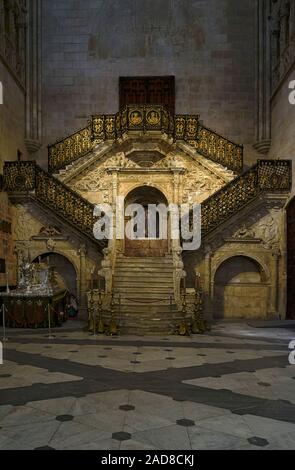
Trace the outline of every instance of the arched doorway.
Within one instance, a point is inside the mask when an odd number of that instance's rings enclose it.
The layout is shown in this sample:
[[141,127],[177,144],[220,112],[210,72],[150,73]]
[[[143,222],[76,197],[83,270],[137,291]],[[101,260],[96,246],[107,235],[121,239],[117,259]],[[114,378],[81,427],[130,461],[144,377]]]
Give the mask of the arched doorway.
[[266,318],[268,309],[268,288],[265,277],[265,273],[259,263],[254,259],[244,256],[234,256],[224,261],[218,268],[215,275],[214,284],[214,318]]
[[288,319],[295,319],[295,196],[288,205],[287,208],[287,310],[286,315]]
[[[141,233],[137,235],[132,239],[126,236],[126,229],[125,232],[125,243],[124,252],[126,257],[158,257],[165,256],[168,252],[168,236],[163,240],[161,234],[161,227],[162,221],[158,213],[156,219],[155,233],[154,237],[150,237],[148,231],[148,209],[149,205],[156,205],[163,204],[166,208],[168,205],[167,199],[161,191],[153,187],[143,186],[135,189],[130,192],[125,199],[125,209],[132,204],[140,204],[144,210],[144,215],[145,229],[143,234]],[[131,216],[125,216],[125,227],[130,222]],[[167,219],[167,236],[169,233],[169,223]],[[135,225],[135,232],[137,228]]]

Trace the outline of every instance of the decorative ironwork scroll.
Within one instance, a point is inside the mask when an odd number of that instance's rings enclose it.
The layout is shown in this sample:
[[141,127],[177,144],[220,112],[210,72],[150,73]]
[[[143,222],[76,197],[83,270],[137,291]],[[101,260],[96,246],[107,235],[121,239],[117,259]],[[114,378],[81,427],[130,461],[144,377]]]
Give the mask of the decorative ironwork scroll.
[[48,154],[49,172],[51,173],[59,170],[81,157],[85,155],[93,149],[98,142],[92,140],[92,132],[90,126],[88,126],[75,133],[61,141],[49,146],[48,149]]
[[3,181],[4,185],[4,190],[11,191],[21,192],[34,191],[35,187],[35,171],[36,163],[33,161],[24,161],[22,162],[5,162],[4,171]]
[[[4,166],[4,190],[16,193],[31,193],[35,198],[90,238],[102,247],[107,244],[103,241],[98,241],[94,238],[93,229],[96,220],[93,214],[94,206],[74,191],[48,173],[41,169],[36,163],[31,161],[23,162],[6,162]],[[292,184],[292,162],[288,160],[258,160],[257,164],[233,180],[202,203],[202,231],[204,235],[210,232],[240,210],[258,196],[265,191],[271,192],[290,191]]]
[[241,172],[243,168],[243,146],[234,143],[229,140],[222,137],[216,133],[200,125],[199,124],[197,138],[189,140],[189,144],[196,148],[197,151],[202,155],[218,163],[219,163],[237,173]]
[[78,230],[102,247],[106,247],[106,242],[96,240],[93,234],[94,223],[98,220],[93,216],[94,206],[74,191],[45,171],[40,168],[35,162],[6,162],[4,166],[4,188],[7,192],[20,193],[28,192],[40,202]]
[[171,115],[164,106],[156,105],[129,105],[117,114],[92,116],[92,120],[90,125],[67,138],[49,147],[49,169],[50,173],[57,171],[91,151],[97,143],[122,138],[125,133],[132,133],[159,132],[167,135],[175,140],[185,141],[192,146],[202,155],[238,173],[243,170],[243,147],[234,143],[212,131],[200,125],[198,115]]
[[288,160],[258,160],[257,164],[252,167],[244,173],[233,180],[228,184],[210,197],[202,204],[202,233],[205,235],[227,220],[232,215],[236,213],[249,203],[264,191],[272,192],[287,191],[291,191],[292,181],[292,162]]

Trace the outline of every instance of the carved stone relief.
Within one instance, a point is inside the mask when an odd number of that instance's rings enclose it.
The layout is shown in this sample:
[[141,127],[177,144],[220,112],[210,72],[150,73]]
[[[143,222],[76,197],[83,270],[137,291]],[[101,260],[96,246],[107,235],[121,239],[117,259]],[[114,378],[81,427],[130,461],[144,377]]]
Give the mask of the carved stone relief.
[[14,215],[13,220],[15,221],[13,229],[14,239],[17,240],[29,240],[33,236],[39,234],[42,227],[42,224],[34,218],[31,215],[28,211],[25,206],[18,205],[13,207],[13,211]]

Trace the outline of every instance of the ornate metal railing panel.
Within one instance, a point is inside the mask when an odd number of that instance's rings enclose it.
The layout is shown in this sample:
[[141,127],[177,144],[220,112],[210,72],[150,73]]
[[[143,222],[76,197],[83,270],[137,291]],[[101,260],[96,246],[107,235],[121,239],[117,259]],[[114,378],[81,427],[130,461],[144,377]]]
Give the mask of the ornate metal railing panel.
[[35,161],[29,161],[17,162],[13,161],[11,162],[5,162],[4,167],[4,176],[3,174],[4,189],[9,192],[15,191],[18,192],[23,192],[34,191],[35,187],[35,183],[36,165]]
[[194,147],[202,155],[228,168],[237,173],[241,172],[243,168],[243,146],[234,143],[229,140],[222,137],[216,133],[200,125],[199,124],[197,138],[193,140],[189,140],[188,143]]
[[222,137],[216,133],[200,125],[198,115],[171,115],[162,105],[131,105],[116,114],[92,116],[91,124],[84,129],[49,147],[49,172],[57,171],[91,151],[98,142],[109,140],[115,140],[121,138],[124,134],[137,132],[142,133],[156,131],[167,135],[175,140],[186,141],[205,157],[217,162],[238,173],[243,170],[243,147],[232,142]]
[[271,192],[290,191],[292,186],[292,162],[288,160],[259,160],[257,164],[252,167],[244,173],[233,180],[228,184],[202,203],[202,231],[203,235],[208,233],[230,218],[234,214],[235,214],[259,195],[265,191]]
[[94,223],[98,220],[93,215],[94,206],[71,189],[42,169],[34,162],[6,162],[4,168],[4,188],[7,192],[14,193],[30,193],[40,202],[60,217],[97,243],[102,247],[106,246],[105,241],[100,241],[96,240],[93,234]]
[[93,141],[92,137],[92,133],[91,126],[87,126],[89,127],[84,128],[61,141],[49,146],[48,149],[48,164],[50,173],[55,172],[65,167],[69,164],[81,157],[85,155],[93,149],[97,142]]

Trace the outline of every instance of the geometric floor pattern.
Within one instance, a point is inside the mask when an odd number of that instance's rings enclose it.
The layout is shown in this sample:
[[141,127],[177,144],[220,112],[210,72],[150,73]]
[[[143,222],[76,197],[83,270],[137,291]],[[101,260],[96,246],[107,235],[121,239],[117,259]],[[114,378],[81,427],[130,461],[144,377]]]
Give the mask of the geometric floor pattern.
[[53,340],[49,340],[46,333],[38,331],[8,331],[9,341],[4,344],[4,364],[0,366],[0,449],[128,450],[277,449],[295,449],[295,366],[288,363],[288,345],[295,335],[291,330],[252,328],[243,323],[218,323],[207,335],[186,337],[141,337],[131,336],[94,338],[84,331],[63,328],[55,331]]

